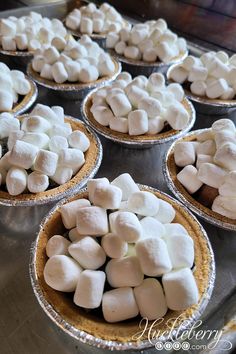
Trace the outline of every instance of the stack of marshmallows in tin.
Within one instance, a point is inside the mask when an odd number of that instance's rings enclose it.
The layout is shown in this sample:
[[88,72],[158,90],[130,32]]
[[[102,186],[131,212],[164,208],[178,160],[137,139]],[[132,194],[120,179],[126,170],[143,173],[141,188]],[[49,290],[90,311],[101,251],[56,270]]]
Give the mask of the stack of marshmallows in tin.
[[135,317],[139,314],[151,320],[164,316],[168,309],[179,311],[184,310],[198,302],[198,289],[191,269],[194,262],[194,244],[186,229],[180,224],[174,223],[175,211],[171,204],[157,197],[153,193],[146,190],[141,190],[128,173],[124,173],[110,183],[107,178],[92,179],[88,181],[88,199],[79,199],[63,204],[60,208],[62,221],[67,231],[64,235],[55,235],[50,238],[46,247],[46,251],[49,258],[44,269],[44,279],[49,286],[56,290],[64,292],[74,292],[74,304],[86,309],[95,309],[101,306],[104,318],[108,322],[117,322]]

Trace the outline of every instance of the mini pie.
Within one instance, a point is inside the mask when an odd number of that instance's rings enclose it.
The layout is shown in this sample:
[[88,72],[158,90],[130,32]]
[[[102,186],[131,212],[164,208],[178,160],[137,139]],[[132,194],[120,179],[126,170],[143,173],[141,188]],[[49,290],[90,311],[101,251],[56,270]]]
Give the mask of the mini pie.
[[[70,329],[70,326],[83,332],[77,334],[79,338],[88,333],[98,339],[108,341],[115,341],[119,343],[124,343],[128,342],[132,345],[137,345],[141,344],[134,336],[139,331],[138,327],[140,318],[132,319],[124,322],[116,323],[109,323],[105,322],[101,315],[101,311],[85,311],[81,308],[73,304],[72,296],[63,292],[54,290],[46,284],[43,273],[47,261],[46,248],[48,241],[54,235],[62,235],[67,231],[63,225],[60,211],[62,206],[59,206],[47,219],[45,223],[41,228],[36,242],[33,268],[33,282],[37,287],[37,291],[43,305],[47,307],[48,302],[57,314],[57,319],[67,321],[63,325]],[[196,281],[199,293],[199,302],[184,311],[168,311],[164,318],[164,322],[157,327],[163,333],[167,328],[167,321],[173,321],[173,317],[181,315],[185,318],[190,318],[194,313],[202,308],[202,302],[205,295],[209,290],[209,285],[212,275],[212,257],[208,242],[198,222],[179,204],[165,194],[153,190],[148,187],[143,186],[140,190],[152,193],[162,200],[170,203],[175,210],[175,218],[172,222],[182,224],[194,242],[195,255],[194,262],[195,266],[194,277]],[[89,198],[87,192],[81,192],[79,195],[72,198],[69,201]],[[147,340],[147,334],[146,332],[142,340]],[[50,248],[47,247],[47,253]]]

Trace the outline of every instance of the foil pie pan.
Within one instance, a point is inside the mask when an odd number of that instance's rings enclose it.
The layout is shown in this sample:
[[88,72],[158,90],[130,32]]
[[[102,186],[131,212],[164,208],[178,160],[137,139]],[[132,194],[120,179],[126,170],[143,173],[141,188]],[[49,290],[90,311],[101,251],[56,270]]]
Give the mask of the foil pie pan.
[[82,114],[84,121],[94,129],[98,133],[102,135],[106,138],[129,148],[135,148],[140,149],[149,148],[155,145],[166,143],[170,142],[176,139],[185,135],[193,126],[195,122],[196,116],[194,108],[190,101],[185,97],[183,101],[183,104],[189,113],[190,117],[189,121],[186,127],[180,131],[177,131],[171,128],[167,130],[154,135],[150,135],[146,134],[137,136],[130,136],[129,134],[121,133],[112,130],[108,127],[104,127],[95,120],[92,113],[90,109],[92,105],[92,96],[97,90],[97,88],[88,94],[85,98],[82,104]]
[[101,164],[102,158],[102,146],[100,140],[95,133],[80,120],[67,116],[66,115],[65,121],[70,123],[75,130],[76,128],[84,132],[90,140],[90,148],[85,154],[85,158],[86,162],[74,177],[70,181],[65,184],[60,186],[56,185],[51,185],[51,187],[44,192],[36,194],[23,194],[16,196],[11,196],[8,192],[0,190],[0,213],[2,216],[0,219],[0,227],[14,233],[31,232],[41,222],[42,218],[52,207],[59,200],[77,193],[87,183],[88,179],[93,178],[97,172]]
[[229,230],[236,231],[236,220],[231,219],[224,216],[213,211],[209,208],[203,205],[193,198],[181,184],[177,179],[177,167],[174,160],[174,151],[175,145],[181,141],[192,141],[196,140],[196,136],[200,133],[210,129],[200,129],[189,133],[181,139],[179,139],[172,144],[167,151],[163,165],[165,179],[169,188],[174,195],[185,205],[200,217],[206,221],[214,225],[223,229]]
[[58,93],[65,98],[73,100],[80,100],[84,98],[92,89],[103,86],[113,81],[121,71],[121,65],[116,59],[112,58],[115,65],[115,71],[112,75],[100,78],[97,80],[90,83],[82,84],[84,83],[71,83],[67,82],[62,84],[59,84],[51,80],[46,79],[42,78],[39,74],[33,70],[31,62],[27,65],[27,73],[31,79],[35,81],[38,84],[46,88],[53,90]]
[[[62,233],[64,229],[59,210],[63,204],[76,199],[82,198],[86,198],[88,194],[86,189],[82,190],[72,198],[68,198],[59,202],[46,216],[39,227],[39,232],[37,238],[33,244],[31,249],[30,270],[30,277],[34,293],[40,305],[49,318],[62,330],[69,335],[81,342],[97,347],[98,352],[104,353],[104,349],[121,351],[132,350],[143,350],[149,348],[154,348],[157,342],[163,342],[167,341],[169,337],[168,326],[168,321],[181,315],[187,320],[183,323],[176,323],[171,333],[173,340],[187,329],[190,329],[203,313],[210,299],[214,285],[215,275],[215,265],[213,252],[209,240],[205,231],[201,225],[188,209],[179,202],[166,194],[148,186],[142,185],[138,185],[141,190],[149,191],[164,200],[172,204],[176,211],[176,217],[175,222],[180,222],[186,227],[195,244],[195,266],[193,272],[198,285],[199,293],[199,303],[182,312],[168,311],[161,326],[162,329],[158,336],[149,342],[147,333],[143,338],[137,338],[137,334],[142,330],[139,326],[140,320],[136,319],[130,322],[127,321],[113,324],[105,322],[102,316],[94,315],[93,316],[82,309],[74,305],[72,298],[62,292],[58,292],[48,287],[44,280],[43,273],[44,266],[47,260],[45,249],[47,241],[54,233]],[[154,329],[158,331],[158,325]]]

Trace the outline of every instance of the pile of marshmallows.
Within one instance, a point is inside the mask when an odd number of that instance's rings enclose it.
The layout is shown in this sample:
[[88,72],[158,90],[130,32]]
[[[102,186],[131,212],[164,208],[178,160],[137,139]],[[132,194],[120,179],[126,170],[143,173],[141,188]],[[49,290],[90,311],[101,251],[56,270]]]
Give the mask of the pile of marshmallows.
[[190,118],[189,114],[181,102],[184,100],[184,92],[180,84],[175,84],[165,85],[165,79],[163,75],[159,73],[152,73],[149,78],[141,75],[134,78],[133,81],[130,73],[123,72],[117,76],[115,81],[108,86],[97,90],[92,97],[92,105],[90,109],[95,120],[100,124],[104,126],[109,126],[112,130],[131,135],[156,134],[162,131],[166,121],[174,130],[180,130],[186,127]]
[[[124,173],[110,183],[107,178],[92,179],[88,181],[88,189],[89,199],[79,199],[63,205],[60,209],[63,224],[69,231],[69,239],[60,235],[55,235],[50,238],[46,247],[46,252],[49,258],[44,269],[44,279],[49,286],[56,290],[66,292],[74,292],[74,304],[86,309],[94,309],[102,305],[103,316],[107,322],[117,322],[135,317],[139,314],[151,320],[164,316],[168,309],[180,311],[185,309],[198,302],[198,289],[191,270],[194,260],[194,246],[193,241],[183,226],[177,223],[171,223],[175,217],[175,210],[170,204],[156,197],[153,193],[146,191],[141,191],[129,174]],[[111,286],[111,290],[104,292],[104,286],[106,282]],[[155,277],[162,277],[162,283]],[[104,270],[99,270],[102,266]]]
[[217,52],[209,52],[205,53],[199,58],[193,56],[189,56],[180,64],[175,67],[170,71],[169,78],[179,83],[190,82],[190,89],[192,93],[198,96],[205,96],[211,99],[216,99],[229,100],[234,98],[236,90],[236,54],[235,54],[229,58],[228,54],[222,51]]
[[67,31],[63,24],[60,20],[56,19],[43,18],[41,14],[34,12],[30,12],[29,16],[23,16],[19,18],[12,16],[8,18],[0,20],[0,43],[3,49],[8,51],[25,50],[34,51],[44,46],[54,45],[54,41],[56,44],[58,41],[65,42],[65,38],[67,35]]
[[177,178],[190,194],[197,192],[203,184],[218,189],[219,194],[214,200],[212,206],[212,210],[222,215],[236,220],[236,129],[234,123],[228,119],[221,119],[213,123],[211,128],[196,135],[197,141],[189,142],[180,142],[175,145],[174,156],[176,165],[183,168],[177,175]]
[[170,62],[173,59],[186,52],[187,48],[186,42],[184,38],[180,38],[174,33],[168,29],[166,21],[162,19],[158,19],[139,24],[135,24],[132,28],[124,28],[117,32],[110,32],[107,37],[106,42],[106,47],[114,49],[116,53],[132,60],[142,60],[146,62],[153,62],[160,61],[166,63]]
[[7,143],[8,152],[2,156],[2,148],[0,144],[0,186],[5,184],[9,194],[15,196],[28,191],[32,193],[37,193],[45,191],[49,186],[49,178],[56,183],[60,185],[67,182],[78,172],[85,162],[84,153],[89,148],[90,144],[89,140],[85,134],[77,129],[73,131],[70,124],[64,122],[64,111],[62,107],[57,106],[49,107],[41,104],[37,104],[31,113],[20,122],[19,120],[8,113],[2,113],[0,116],[0,139],[8,138]]
[[6,64],[0,62],[0,112],[13,110],[13,105],[17,103],[19,99],[18,95],[25,96],[30,92],[31,88],[30,82],[25,77],[24,73],[20,71],[16,70],[10,70]]
[[107,53],[95,42],[87,35],[83,35],[77,42],[72,36],[66,43],[55,43],[48,48],[36,51],[32,62],[32,66],[35,71],[39,73],[41,77],[49,80],[53,80],[57,83],[61,84],[67,81],[72,82],[88,83],[96,80],[100,77],[108,76],[114,74],[115,69],[115,65],[111,58],[111,56]]
[[83,6],[78,9],[74,9],[66,18],[66,25],[69,29],[74,30],[79,30],[81,33],[90,35],[93,33],[101,34],[99,33],[116,32],[120,30],[120,29],[124,27],[124,21],[121,15],[117,12],[115,8],[107,3],[102,4],[98,8],[95,3],[90,2],[87,6]]

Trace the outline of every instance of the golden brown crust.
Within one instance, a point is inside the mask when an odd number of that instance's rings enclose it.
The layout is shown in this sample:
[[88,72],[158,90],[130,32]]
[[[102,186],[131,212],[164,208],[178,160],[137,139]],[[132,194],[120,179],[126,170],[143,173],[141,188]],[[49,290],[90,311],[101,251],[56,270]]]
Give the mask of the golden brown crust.
[[72,120],[68,117],[65,117],[65,122],[71,123],[72,130],[79,130],[83,132],[89,139],[90,143],[90,147],[85,153],[85,163],[79,171],[71,180],[66,183],[55,188],[49,189],[43,192],[35,194],[29,193],[24,193],[17,196],[11,196],[8,192],[0,190],[0,199],[19,201],[33,201],[37,202],[37,200],[46,199],[56,195],[62,193],[67,190],[79,183],[95,166],[99,150],[96,139],[94,137],[86,128],[84,124],[78,120]]
[[[175,163],[174,156],[174,148],[173,148],[168,157],[167,164],[167,168],[169,172],[171,180],[175,186],[189,203],[190,203],[208,216],[212,217],[221,222],[225,222],[229,223],[233,225],[236,225],[236,220],[231,219],[224,216],[213,211],[207,207],[198,202],[193,196],[188,193],[181,183],[177,180],[178,168]],[[182,141],[196,141],[196,135],[190,135],[192,136],[187,136],[183,138],[182,137]]]
[[[46,299],[59,314],[65,320],[76,328],[84,331],[96,337],[108,340],[113,340],[123,342],[135,342],[133,337],[139,330],[139,324],[140,318],[135,320],[127,321],[121,323],[109,324],[101,317],[96,316],[93,312],[87,312],[73,304],[73,300],[71,295],[56,291],[49,287],[44,281],[43,272],[47,258],[45,250],[47,242],[54,234],[62,234],[66,231],[62,223],[60,212],[56,211],[49,219],[40,232],[36,252],[36,271],[39,285]],[[199,291],[199,302],[201,301],[208,288],[210,273],[210,264],[212,260],[206,240],[203,235],[201,228],[197,221],[190,216],[179,204],[165,196],[157,192],[156,196],[172,204],[176,211],[176,216],[173,222],[178,222],[184,226],[194,241],[195,249],[195,267],[194,276],[196,280]],[[172,318],[176,318],[181,314],[185,318],[189,318],[197,309],[199,305],[195,305],[182,312],[170,311],[165,315],[164,323],[155,328],[162,332],[168,329],[167,324],[168,319],[173,324]],[[88,198],[87,193],[85,192],[78,198]],[[142,338],[142,340],[147,339],[147,332]],[[75,196],[69,200],[77,199]]]

